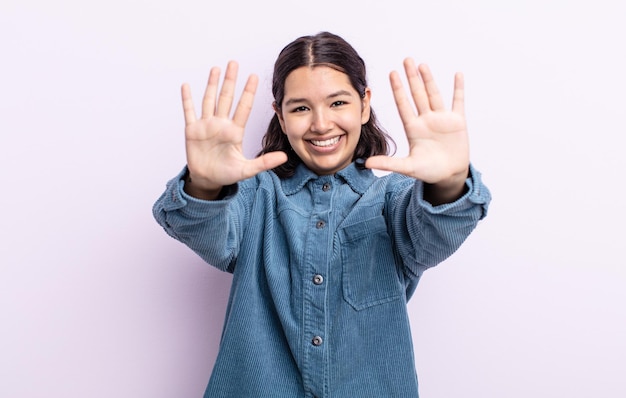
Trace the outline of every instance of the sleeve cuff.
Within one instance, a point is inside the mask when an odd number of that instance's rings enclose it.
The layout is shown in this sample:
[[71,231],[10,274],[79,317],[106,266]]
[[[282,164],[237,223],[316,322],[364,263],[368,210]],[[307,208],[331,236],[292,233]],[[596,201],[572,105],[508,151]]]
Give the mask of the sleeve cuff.
[[470,163],[469,170],[469,175],[465,183],[468,189],[466,193],[456,201],[435,206],[431,204],[424,199],[424,184],[420,181],[416,182],[415,187],[419,205],[432,214],[443,214],[471,208],[477,205],[482,206],[482,214],[480,219],[484,218],[487,214],[487,209],[491,199],[491,195],[489,189],[482,183],[481,173]]
[[216,207],[223,207],[238,193],[238,184],[234,184],[229,186],[224,187],[221,195],[221,199],[210,201],[199,199],[189,195],[183,190],[185,182],[184,179],[188,171],[186,165],[177,176],[168,181],[166,191],[167,193],[163,205],[164,210],[168,211],[179,210],[191,215],[201,216],[207,213],[213,213]]

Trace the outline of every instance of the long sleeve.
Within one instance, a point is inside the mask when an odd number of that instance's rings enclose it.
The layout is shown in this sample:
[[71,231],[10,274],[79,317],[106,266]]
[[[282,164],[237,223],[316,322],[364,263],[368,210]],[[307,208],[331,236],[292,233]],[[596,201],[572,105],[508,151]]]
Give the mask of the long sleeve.
[[455,202],[434,206],[423,199],[423,182],[415,181],[413,185],[394,195],[390,207],[390,213],[392,228],[392,232],[397,248],[406,268],[416,277],[422,276],[423,271],[442,262],[456,251],[475,228],[480,220],[486,216],[491,197],[489,190],[482,182],[480,173],[470,165],[470,174],[466,181],[467,187],[467,192]]
[[239,185],[228,187],[229,191],[223,200],[207,201],[194,198],[185,193],[183,189],[184,183],[182,176],[186,173],[185,169],[174,178],[167,183],[165,191],[155,203],[153,207],[153,214],[156,220],[170,236],[185,244],[210,264],[221,270],[232,272],[240,244],[242,233],[242,225],[247,209],[244,205],[245,201],[239,200]]

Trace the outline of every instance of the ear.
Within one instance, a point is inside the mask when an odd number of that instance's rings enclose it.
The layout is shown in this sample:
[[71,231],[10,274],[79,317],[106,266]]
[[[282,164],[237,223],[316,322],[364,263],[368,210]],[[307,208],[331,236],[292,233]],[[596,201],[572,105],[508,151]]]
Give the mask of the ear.
[[284,134],[285,132],[285,123],[282,114],[280,107],[279,109],[275,101],[272,104],[273,109],[276,115],[280,125],[283,132]]
[[366,124],[369,121],[371,113],[370,101],[371,99],[371,90],[368,86],[365,90],[364,96],[362,98],[362,112],[361,121],[362,125]]

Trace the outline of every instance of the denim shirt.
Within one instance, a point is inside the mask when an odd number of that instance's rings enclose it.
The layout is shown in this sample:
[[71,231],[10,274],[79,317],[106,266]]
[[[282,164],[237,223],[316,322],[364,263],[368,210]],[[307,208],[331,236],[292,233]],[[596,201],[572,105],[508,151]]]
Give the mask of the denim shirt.
[[211,265],[234,274],[219,353],[204,397],[334,397],[418,397],[418,386],[408,314],[406,304],[424,271],[444,260],[456,250],[486,214],[491,195],[472,166],[465,196],[452,203],[434,206],[423,200],[423,183],[394,173],[379,178],[370,171],[352,164],[334,175],[318,176],[301,164],[292,178],[280,179],[272,172],[265,172],[230,187],[223,200],[205,201],[193,198],[183,191],[183,172],[168,183],[166,191],[153,206],[155,218],[168,234],[186,244]]

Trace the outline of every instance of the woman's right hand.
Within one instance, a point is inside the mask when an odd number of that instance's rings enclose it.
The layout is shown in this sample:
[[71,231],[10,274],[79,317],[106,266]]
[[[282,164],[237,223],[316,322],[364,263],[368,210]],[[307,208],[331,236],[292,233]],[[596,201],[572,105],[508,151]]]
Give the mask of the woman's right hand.
[[287,160],[287,155],[282,152],[274,152],[265,154],[253,159],[246,159],[242,150],[243,134],[252,106],[258,83],[258,77],[252,74],[248,79],[240,99],[231,119],[230,115],[234,97],[234,92],[238,69],[238,64],[232,60],[228,64],[221,89],[218,97],[218,87],[220,76],[220,69],[216,67],[211,69],[208,82],[202,103],[201,117],[197,119],[189,84],[183,84],[181,91],[185,122],[185,134],[187,165],[189,172],[184,188],[189,195],[202,199],[211,200],[216,198],[223,187],[251,177],[261,172],[275,168]]

